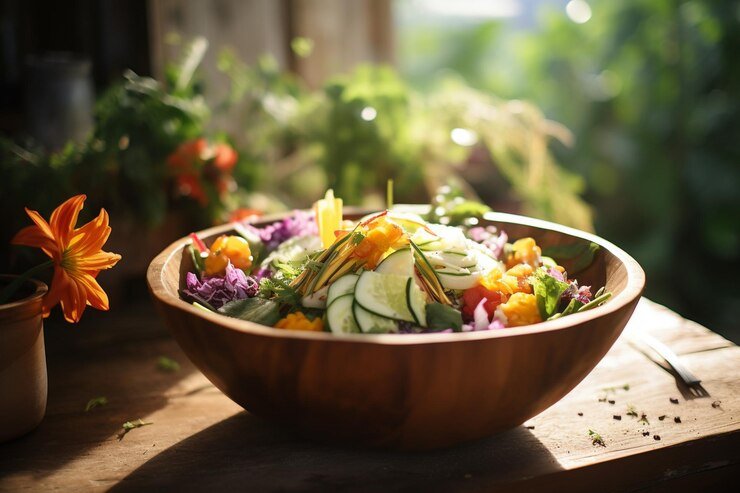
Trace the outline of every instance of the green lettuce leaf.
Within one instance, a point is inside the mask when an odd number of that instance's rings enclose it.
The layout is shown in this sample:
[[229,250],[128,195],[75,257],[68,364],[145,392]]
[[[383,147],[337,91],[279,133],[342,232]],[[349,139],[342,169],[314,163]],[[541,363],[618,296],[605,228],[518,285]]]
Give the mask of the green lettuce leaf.
[[463,323],[461,312],[447,305],[435,302],[426,305],[426,317],[429,330],[434,332],[452,328],[454,332],[461,332]]
[[231,317],[249,321],[268,326],[273,326],[280,319],[279,306],[278,302],[258,297],[232,301],[224,305],[216,311],[222,314]]
[[533,286],[533,290],[535,295],[538,309],[543,320],[546,320],[556,313],[560,299],[563,293],[568,287],[568,283],[560,281],[550,275],[543,269],[538,269],[530,280]]

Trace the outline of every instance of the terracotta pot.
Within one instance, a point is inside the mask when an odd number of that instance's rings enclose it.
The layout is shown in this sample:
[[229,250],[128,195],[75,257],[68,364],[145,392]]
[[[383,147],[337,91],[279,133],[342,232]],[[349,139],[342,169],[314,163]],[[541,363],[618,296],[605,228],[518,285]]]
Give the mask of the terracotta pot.
[[[36,428],[44,417],[47,400],[47,374],[43,333],[42,300],[48,289],[44,283],[30,279],[21,289],[24,294],[23,299],[0,305],[0,397],[0,443],[20,436]],[[16,276],[0,275],[0,286],[6,285]]]

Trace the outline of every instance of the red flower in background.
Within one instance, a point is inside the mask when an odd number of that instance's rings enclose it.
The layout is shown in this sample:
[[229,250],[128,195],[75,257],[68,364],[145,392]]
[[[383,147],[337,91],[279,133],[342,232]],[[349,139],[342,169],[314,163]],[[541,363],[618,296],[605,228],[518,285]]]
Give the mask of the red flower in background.
[[210,200],[206,191],[207,186],[213,187],[218,195],[223,195],[230,191],[235,185],[231,173],[238,160],[238,154],[232,147],[224,143],[209,144],[205,138],[199,138],[182,143],[167,159],[167,163],[175,181],[176,194],[194,199],[202,206],[206,206]]

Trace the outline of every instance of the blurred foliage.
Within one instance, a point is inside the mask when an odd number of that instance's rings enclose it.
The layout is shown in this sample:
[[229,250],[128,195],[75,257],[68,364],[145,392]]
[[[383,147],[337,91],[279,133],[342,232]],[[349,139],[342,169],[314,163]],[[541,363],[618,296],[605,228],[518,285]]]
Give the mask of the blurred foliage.
[[428,89],[440,75],[452,69],[472,86],[510,98],[523,98],[537,103],[548,116],[566,124],[576,137],[573,147],[552,146],[560,162],[586,180],[586,199],[595,206],[596,231],[624,247],[638,259],[648,273],[647,295],[707,324],[715,330],[740,330],[740,290],[727,273],[740,271],[740,147],[736,144],[740,129],[740,66],[736,61],[740,46],[740,11],[736,2],[707,2],[668,0],[632,0],[624,2],[589,1],[593,15],[585,24],[575,24],[561,11],[541,11],[539,29],[528,33],[506,28],[506,23],[484,22],[473,28],[413,26],[401,31],[401,65],[414,85]]

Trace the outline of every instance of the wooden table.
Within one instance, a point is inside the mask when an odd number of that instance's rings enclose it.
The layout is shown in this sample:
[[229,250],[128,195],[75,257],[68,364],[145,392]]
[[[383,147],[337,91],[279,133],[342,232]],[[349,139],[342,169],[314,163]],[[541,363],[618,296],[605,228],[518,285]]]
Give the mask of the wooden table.
[[[627,491],[637,490],[692,491],[731,490],[740,470],[739,395],[740,387],[740,349],[718,335],[650,301],[642,300],[627,330],[646,330],[673,348],[700,379],[708,395],[699,398],[677,383],[673,376],[628,343],[624,335],[592,373],[564,399],[523,426],[480,441],[445,450],[414,454],[329,447],[309,442],[248,414],[213,387],[188,361],[163,328],[148,304],[122,313],[90,314],[83,327],[47,327],[50,390],[47,418],[35,432],[0,447],[0,491],[35,491],[53,489],[76,491],[206,490],[215,491],[319,490],[388,491],[486,490]],[[156,367],[159,355],[171,357],[182,365],[178,372],[164,372]],[[117,436],[124,422],[140,419],[153,424],[129,431],[120,441]],[[109,403],[85,413],[86,402],[97,396],[107,396]],[[602,435],[605,446],[592,443],[589,428]],[[639,416],[627,415],[630,404]]]

